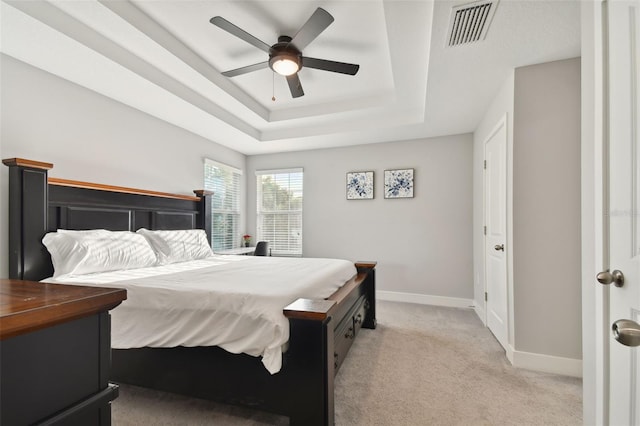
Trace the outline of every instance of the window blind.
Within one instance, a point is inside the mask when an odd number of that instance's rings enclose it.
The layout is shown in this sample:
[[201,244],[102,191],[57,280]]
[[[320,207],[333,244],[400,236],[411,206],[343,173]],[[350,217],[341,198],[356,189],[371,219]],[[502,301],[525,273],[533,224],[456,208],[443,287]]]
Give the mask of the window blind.
[[256,171],[257,183],[257,241],[268,241],[272,256],[302,256],[302,224],[303,202],[303,168],[293,169]]
[[240,185],[242,170],[205,158],[204,171],[204,186],[206,190],[213,191],[212,202],[212,247],[214,251],[224,250],[239,247],[241,239],[239,226],[241,222],[240,203]]

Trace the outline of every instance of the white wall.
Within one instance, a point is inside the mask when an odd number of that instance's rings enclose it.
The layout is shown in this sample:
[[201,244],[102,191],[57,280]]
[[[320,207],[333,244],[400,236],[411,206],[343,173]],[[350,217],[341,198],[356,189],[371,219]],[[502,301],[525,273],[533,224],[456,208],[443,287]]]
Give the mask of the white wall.
[[[208,157],[239,168],[244,168],[246,159],[244,155],[212,142],[72,83],[3,55],[1,79],[1,123],[0,138],[2,158],[17,157],[53,163],[54,167],[49,176],[92,182],[192,195],[192,189],[203,189],[203,158]],[[1,164],[0,179],[0,244],[0,277],[7,277],[7,175],[7,167]]]
[[[311,257],[339,257],[354,260],[378,260],[377,277],[378,289],[385,293],[383,297],[398,297],[404,300],[419,302],[453,303],[460,302],[468,307],[473,296],[472,253],[472,162],[473,148],[471,134],[464,134],[430,139],[268,155],[249,156],[247,162],[249,206],[255,205],[255,170],[295,167],[304,167],[304,202],[303,255]],[[410,199],[383,199],[383,177],[384,169],[415,168],[415,197]],[[348,171],[375,171],[375,196],[374,200],[346,200],[345,185]],[[255,233],[255,211],[249,208],[247,223],[250,233]],[[435,299],[427,296],[439,296],[446,299]]]

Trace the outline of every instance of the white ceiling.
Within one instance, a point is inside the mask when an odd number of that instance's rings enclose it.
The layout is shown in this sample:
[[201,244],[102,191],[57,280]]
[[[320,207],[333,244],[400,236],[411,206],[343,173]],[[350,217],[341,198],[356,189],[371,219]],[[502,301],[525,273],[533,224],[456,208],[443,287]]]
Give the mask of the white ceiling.
[[[516,67],[580,56],[580,0],[500,0],[485,41],[452,48],[444,47],[452,7],[468,1],[389,0],[311,1],[247,1],[149,0],[21,1],[1,0],[1,49],[4,53],[247,155],[403,140],[473,131],[509,72]],[[303,50],[305,56],[359,64],[360,70],[355,77],[303,67],[299,74],[306,96],[292,99],[285,79],[267,68],[232,78],[223,77],[220,72],[267,60],[264,52],[211,24],[208,19],[218,14],[271,46],[280,34],[293,36],[319,6],[328,11],[336,20]]]

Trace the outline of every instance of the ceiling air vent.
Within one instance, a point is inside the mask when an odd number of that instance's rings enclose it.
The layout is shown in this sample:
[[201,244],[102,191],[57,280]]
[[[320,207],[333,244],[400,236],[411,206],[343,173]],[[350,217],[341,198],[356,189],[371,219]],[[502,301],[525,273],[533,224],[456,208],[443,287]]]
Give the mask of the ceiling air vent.
[[484,39],[498,4],[498,0],[485,0],[452,7],[451,11],[448,34],[447,46],[450,47],[476,42]]

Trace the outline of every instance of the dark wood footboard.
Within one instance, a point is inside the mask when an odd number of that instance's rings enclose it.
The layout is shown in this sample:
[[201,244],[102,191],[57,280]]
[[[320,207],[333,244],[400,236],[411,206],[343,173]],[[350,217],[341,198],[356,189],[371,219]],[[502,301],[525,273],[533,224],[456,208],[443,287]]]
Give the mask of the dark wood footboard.
[[[360,328],[376,328],[375,283],[375,262],[356,262],[357,275],[326,300],[299,299],[283,310],[290,323],[290,336],[281,371],[271,376],[259,359],[245,354],[232,354],[218,347],[144,348],[112,351],[112,380],[185,395],[252,407],[289,416],[293,425],[330,425],[334,423],[334,378]],[[10,201],[9,214],[10,278],[40,280],[52,275],[51,260],[41,241],[46,232],[58,229],[88,229],[97,228],[134,231],[142,227],[150,229],[181,229],[204,228],[210,236],[211,203],[207,193],[200,191],[193,197],[47,178],[47,171],[52,168],[51,164],[20,159],[3,160],[10,168],[9,197]]]
[[126,383],[201,398],[242,405],[289,416],[292,425],[334,425],[334,378],[360,328],[375,328],[375,262],[356,263],[359,271],[358,275],[327,300],[300,299],[285,308],[284,313],[290,323],[290,338],[287,350],[283,355],[283,366],[280,372],[270,375],[259,358],[243,354],[232,354],[218,347],[143,348],[112,351],[112,380],[118,383]]

